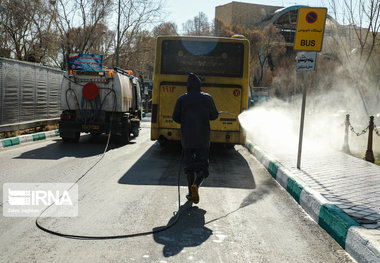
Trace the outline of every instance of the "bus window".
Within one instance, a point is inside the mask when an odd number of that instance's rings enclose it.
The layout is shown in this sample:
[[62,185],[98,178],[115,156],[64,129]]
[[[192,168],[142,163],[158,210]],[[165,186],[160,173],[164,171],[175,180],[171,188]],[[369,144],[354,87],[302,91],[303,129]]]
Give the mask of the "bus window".
[[242,43],[211,42],[180,40],[165,40],[162,44],[162,53],[161,74],[166,74],[185,75],[191,72],[197,72],[198,75],[207,76],[242,77],[243,72],[244,52],[244,47]]

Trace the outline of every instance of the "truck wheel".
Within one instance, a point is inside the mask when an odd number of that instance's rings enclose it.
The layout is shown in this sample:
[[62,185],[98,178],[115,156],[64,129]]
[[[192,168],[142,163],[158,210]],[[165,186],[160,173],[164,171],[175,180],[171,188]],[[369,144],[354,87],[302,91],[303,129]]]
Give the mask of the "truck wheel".
[[121,136],[120,137],[121,140],[120,140],[123,145],[124,143],[124,145],[129,143],[130,139],[130,134],[128,130],[127,132],[123,132]]
[[141,121],[142,117],[142,112],[140,109],[138,112],[138,117]]
[[139,134],[139,126],[138,128],[137,126],[133,128],[132,133],[134,137],[137,137]]
[[122,144],[128,144],[128,143],[130,140],[130,122],[129,120],[125,122],[123,122],[123,128],[121,133],[120,140]]

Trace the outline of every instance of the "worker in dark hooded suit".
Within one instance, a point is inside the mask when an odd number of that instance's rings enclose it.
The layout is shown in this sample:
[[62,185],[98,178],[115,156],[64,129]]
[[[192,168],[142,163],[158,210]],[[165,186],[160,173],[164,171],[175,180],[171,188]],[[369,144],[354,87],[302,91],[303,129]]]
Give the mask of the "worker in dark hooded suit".
[[178,98],[174,110],[172,117],[175,122],[181,124],[181,142],[183,149],[185,166],[184,168],[188,183],[189,193],[186,197],[188,200],[192,200],[195,204],[199,202],[199,197],[198,190],[204,179],[208,177],[210,138],[210,120],[216,120],[218,117],[218,112],[212,97],[208,94],[200,91],[201,82],[197,75],[190,73],[187,80],[187,92]]

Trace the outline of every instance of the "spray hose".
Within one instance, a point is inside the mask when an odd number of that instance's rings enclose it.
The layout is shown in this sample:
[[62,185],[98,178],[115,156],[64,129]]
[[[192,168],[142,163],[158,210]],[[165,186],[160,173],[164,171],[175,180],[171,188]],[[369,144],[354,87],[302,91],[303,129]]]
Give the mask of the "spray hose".
[[[41,230],[47,233],[65,238],[87,240],[97,240],[116,239],[129,238],[147,235],[153,234],[164,231],[172,227],[177,223],[183,209],[186,209],[186,206],[181,207],[180,192],[180,180],[182,165],[183,158],[184,154],[182,149],[179,160],[179,165],[177,181],[178,203],[178,210],[174,212],[175,216],[173,221],[171,219],[169,224],[151,231],[133,233],[129,234],[102,236],[80,235],[64,233],[52,230],[42,225],[39,220],[46,210],[48,210],[54,203],[45,208],[35,220],[35,225]],[[112,130],[112,115],[111,118],[108,137],[104,151],[101,155],[99,159],[70,186],[67,190],[68,191],[77,183],[87,175],[104,157],[108,149],[110,141]],[[100,105],[100,110],[102,106],[105,99],[109,94],[113,92],[114,98],[113,112],[116,111],[116,94],[112,87],[106,95]],[[61,195],[59,199],[63,196]],[[67,97],[67,91],[66,94]]]
[[[175,215],[174,220],[170,220],[169,224],[151,231],[133,233],[129,234],[114,235],[106,236],[79,235],[63,233],[49,229],[41,225],[39,220],[43,213],[53,205],[48,206],[36,219],[35,223],[38,228],[50,234],[66,238],[74,239],[87,240],[101,240],[116,239],[129,238],[147,235],[153,234],[167,230],[173,226],[177,223],[183,209],[186,209],[187,206],[181,207],[180,194],[180,185],[181,165],[183,158],[183,149],[181,152],[180,161],[177,180],[178,204],[178,210],[174,213]],[[69,189],[69,190],[85,176],[91,170],[99,163],[104,156],[108,147],[110,135],[109,135],[107,143],[105,150],[98,161],[92,166],[80,177],[76,181]]]

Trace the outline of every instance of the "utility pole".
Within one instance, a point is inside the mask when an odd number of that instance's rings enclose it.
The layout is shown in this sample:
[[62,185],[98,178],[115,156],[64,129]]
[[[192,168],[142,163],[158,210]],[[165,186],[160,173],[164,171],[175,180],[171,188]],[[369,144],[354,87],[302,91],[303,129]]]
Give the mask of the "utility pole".
[[116,67],[120,66],[119,65],[119,56],[120,40],[120,18],[121,8],[120,10],[121,6],[121,0],[119,0],[118,3],[118,16],[117,33],[117,40],[116,57]]

